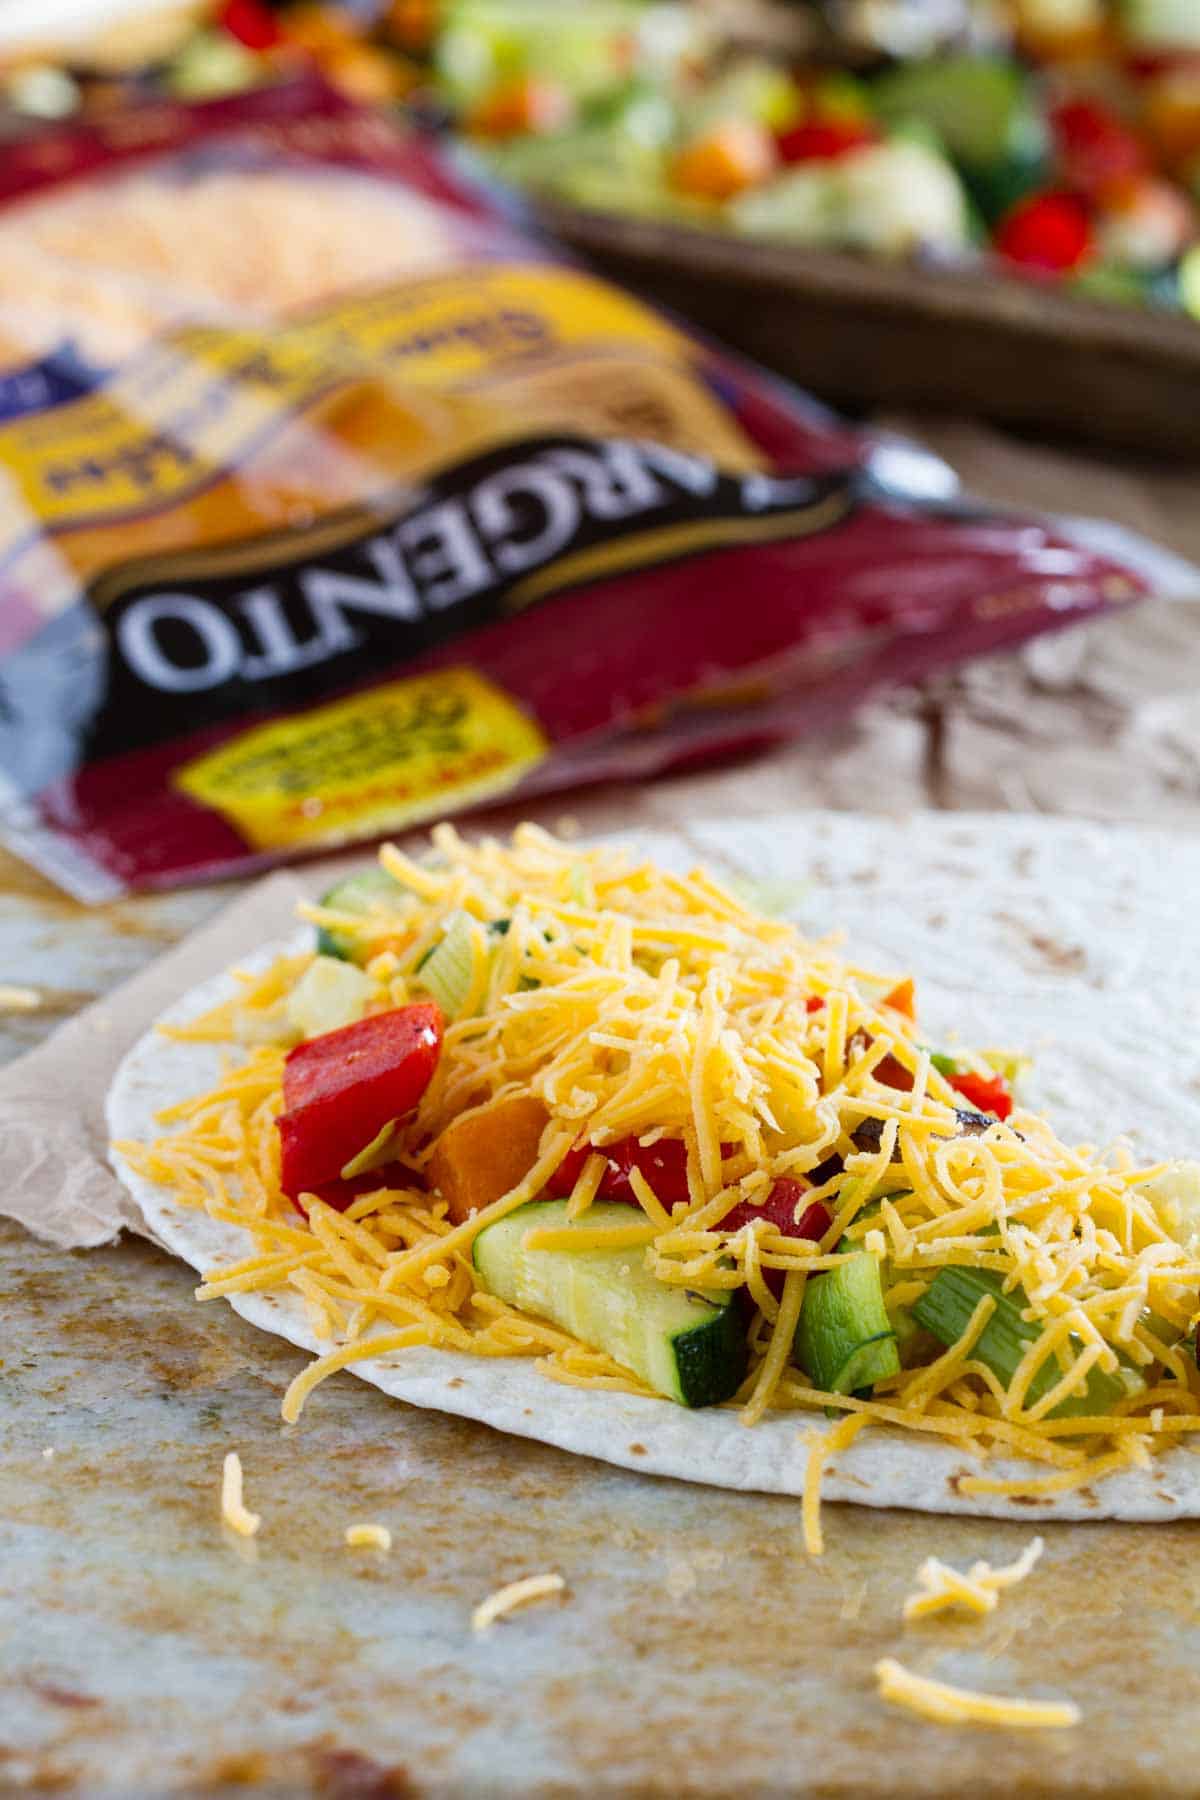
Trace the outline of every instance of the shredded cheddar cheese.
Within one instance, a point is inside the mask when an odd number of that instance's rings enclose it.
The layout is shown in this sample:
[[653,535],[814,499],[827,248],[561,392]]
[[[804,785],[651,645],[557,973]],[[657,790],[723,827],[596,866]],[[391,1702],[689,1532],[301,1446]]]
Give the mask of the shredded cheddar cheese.
[[388,1528],[378,1523],[360,1523],[347,1526],[344,1536],[347,1547],[354,1548],[372,1548],[387,1553],[392,1547],[392,1534]]
[[42,997],[36,989],[18,985],[0,984],[0,1012],[28,1012],[38,1010],[42,1003]]
[[537,1600],[561,1593],[565,1590],[565,1580],[559,1573],[546,1573],[513,1582],[498,1589],[474,1609],[471,1620],[472,1630],[477,1634],[482,1634],[499,1619]]
[[960,1688],[909,1671],[893,1658],[882,1658],[874,1667],[881,1699],[907,1709],[932,1722],[946,1724],[979,1724],[1025,1728],[1069,1728],[1081,1722],[1081,1711],[1073,1702],[1050,1702],[1007,1698]]
[[813,1431],[808,1432],[808,1452],[802,1502],[802,1524],[805,1550],[812,1557],[823,1555],[824,1545],[820,1513],[822,1480],[830,1457],[848,1446],[867,1422],[866,1414],[850,1414],[823,1436]]
[[965,1575],[932,1556],[919,1567],[917,1578],[919,1591],[909,1596],[904,1603],[903,1617],[908,1622],[956,1608],[978,1616],[994,1611],[1001,1591],[1027,1578],[1045,1550],[1043,1540],[1039,1537],[1034,1539],[1018,1559],[1010,1565],[995,1570],[985,1561],[977,1561]]
[[240,1536],[253,1537],[259,1530],[262,1516],[247,1509],[243,1496],[243,1471],[239,1455],[235,1452],[228,1452],[224,1458],[220,1505],[222,1521]]
[[[1045,1475],[1001,1481],[982,1468],[959,1478],[963,1494],[1053,1494],[1135,1465],[1200,1428],[1200,1375],[1183,1342],[1200,1309],[1200,1259],[1171,1233],[1152,1192],[1162,1168],[1063,1142],[1040,1116],[1018,1109],[1009,1121],[964,1119],[909,1010],[889,1003],[898,976],[857,967],[830,941],[805,941],[790,923],[762,916],[699,870],[681,876],[607,848],[585,850],[523,825],[509,842],[468,843],[444,825],[424,862],[385,846],[379,861],[398,884],[395,899],[364,914],[306,906],[300,911],[356,944],[370,983],[367,1010],[386,1010],[420,997],[422,961],[456,919],[470,921],[468,1000],[447,1027],[433,1080],[388,1147],[403,1184],[361,1195],[343,1212],[308,1196],[303,1217],[281,1194],[278,1131],[285,1052],[296,1036],[286,1003],[312,959],[301,953],[239,978],[236,997],[169,1034],[233,1047],[217,1084],[164,1110],[157,1141],[116,1148],[177,1202],[244,1229],[245,1255],[207,1273],[199,1298],[288,1290],[327,1351],[288,1388],[283,1415],[292,1422],[318,1380],[361,1359],[431,1345],[488,1357],[533,1356],[549,1378],[581,1386],[647,1391],[603,1353],[483,1292],[470,1254],[478,1232],[545,1191],[573,1147],[591,1149],[569,1188],[566,1227],[530,1229],[527,1249],[621,1248],[665,1284],[708,1293],[744,1289],[752,1304],[749,1368],[737,1398],[749,1424],[777,1410],[843,1410],[847,1435],[872,1420],[948,1440],[980,1460],[998,1452],[1044,1464]],[[876,1384],[870,1397],[821,1393],[795,1365],[791,1348],[807,1282],[864,1250],[877,1262],[892,1308],[916,1306],[942,1268],[987,1270],[1019,1305],[1027,1333],[1013,1379],[1002,1385],[986,1356],[987,1328],[1000,1301],[985,1293],[957,1340]],[[548,1118],[529,1169],[510,1190],[456,1221],[427,1175],[441,1132],[468,1112],[479,1119],[519,1097]],[[605,1148],[634,1138],[644,1146],[675,1139],[686,1155],[686,1200],[668,1203],[641,1169],[633,1173],[628,1224],[590,1227],[587,1216],[605,1181]],[[825,1207],[832,1221],[820,1244],[785,1233],[760,1209],[782,1179]],[[1127,1396],[1081,1417],[1078,1398],[1096,1377],[1135,1370]],[[819,1547],[820,1476],[836,1432],[809,1455],[805,1542]]]

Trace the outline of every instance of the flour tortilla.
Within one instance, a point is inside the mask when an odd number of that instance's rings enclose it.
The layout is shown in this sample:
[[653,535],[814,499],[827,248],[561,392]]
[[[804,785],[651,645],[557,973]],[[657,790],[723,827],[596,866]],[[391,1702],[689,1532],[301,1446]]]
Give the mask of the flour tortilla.
[[[916,971],[923,1022],[938,1042],[1024,1049],[1036,1059],[1028,1097],[1068,1138],[1104,1145],[1125,1134],[1147,1160],[1200,1153],[1200,839],[1016,816],[925,814],[897,822],[847,814],[792,814],[625,840],[634,852],[680,870],[702,859],[723,878],[758,885],[811,936],[843,928],[857,958],[881,970]],[[800,1494],[804,1480],[808,1432],[832,1429],[822,1415],[776,1414],[749,1430],[731,1408],[688,1412],[669,1402],[558,1385],[524,1359],[492,1360],[429,1347],[355,1364],[352,1371],[395,1397],[642,1472],[735,1489]],[[1200,1456],[1182,1445],[1143,1470],[1033,1502],[958,1493],[956,1479],[980,1467],[955,1444],[871,1425],[825,1472],[824,1497],[862,1504],[1001,1518],[1150,1520],[1200,1516]],[[223,1052],[218,1046],[173,1041],[149,1032],[119,1068],[107,1108],[112,1137],[146,1140],[158,1135],[157,1110],[214,1084]],[[249,1234],[182,1207],[115,1156],[114,1165],[158,1238],[199,1272],[253,1253]],[[320,1351],[297,1294],[235,1295],[230,1302],[243,1317],[313,1353]],[[185,995],[164,1020],[181,1023],[230,996],[235,984],[226,973]],[[999,1478],[1051,1471],[995,1457],[986,1470]],[[264,968],[283,943],[248,955],[241,967]]]

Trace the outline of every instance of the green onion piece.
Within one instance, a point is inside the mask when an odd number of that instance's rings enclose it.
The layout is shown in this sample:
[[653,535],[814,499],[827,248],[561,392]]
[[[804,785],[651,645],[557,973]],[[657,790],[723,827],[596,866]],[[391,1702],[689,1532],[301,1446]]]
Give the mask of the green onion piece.
[[341,1179],[351,1179],[376,1167],[381,1166],[389,1160],[400,1121],[392,1120],[387,1123],[367,1146],[343,1166],[340,1172]]
[[948,1077],[961,1072],[959,1060],[948,1054],[940,1052],[930,1052],[930,1065],[944,1076]]
[[[1020,1287],[1005,1295],[1001,1275],[974,1267],[943,1267],[911,1311],[916,1321],[948,1348],[959,1341],[982,1297],[992,1295],[997,1305],[970,1354],[986,1365],[1007,1389],[1028,1347],[1040,1337],[1042,1326],[1021,1316],[1029,1301]],[[1065,1398],[1047,1416],[1052,1418],[1097,1415],[1111,1412],[1114,1405],[1143,1391],[1147,1383],[1134,1365],[1124,1361],[1113,1375],[1092,1367],[1083,1390]],[[1041,1365],[1028,1389],[1025,1404],[1031,1407],[1061,1379],[1062,1372],[1054,1355]],[[1071,1346],[1076,1355],[1082,1347],[1078,1338],[1071,1338]]]
[[458,1017],[469,993],[474,965],[472,927],[475,922],[465,913],[459,912],[451,915],[442,938],[421,960],[416,969],[422,985],[441,1008],[447,1019],[453,1020]]
[[[470,988],[473,967],[472,926],[477,923],[463,911],[450,915],[442,940],[423,953],[413,972],[442,1009],[448,1020],[459,1016]],[[490,937],[503,937],[509,930],[511,921],[506,918],[489,922],[485,928]]]
[[817,1388],[824,1392],[846,1394],[870,1387],[877,1381],[900,1372],[895,1333],[884,1303],[879,1261],[867,1252],[858,1252],[836,1267],[808,1279],[794,1343],[795,1359]]

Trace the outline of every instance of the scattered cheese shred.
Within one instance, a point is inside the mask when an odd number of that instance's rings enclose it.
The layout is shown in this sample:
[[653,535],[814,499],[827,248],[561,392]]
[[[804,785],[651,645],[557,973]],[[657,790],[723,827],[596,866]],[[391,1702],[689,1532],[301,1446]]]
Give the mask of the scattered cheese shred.
[[18,985],[0,984],[0,1012],[26,1012],[38,1010],[42,1003],[42,997],[38,991],[32,988]]
[[564,1592],[566,1583],[559,1573],[546,1573],[513,1582],[498,1589],[474,1609],[471,1620],[472,1630],[476,1633],[483,1633],[500,1618],[535,1601]]
[[986,1561],[976,1561],[965,1575],[934,1557],[928,1558],[919,1568],[917,1578],[919,1591],[909,1596],[904,1603],[903,1618],[911,1622],[955,1607],[979,1616],[995,1610],[1001,1591],[1025,1579],[1036,1565],[1044,1550],[1044,1541],[1038,1536],[1014,1563],[994,1570]]
[[221,1516],[224,1523],[241,1536],[252,1537],[259,1531],[262,1516],[247,1509],[243,1496],[243,1471],[239,1455],[235,1452],[228,1452],[224,1458],[221,1494]]
[[821,1434],[814,1430],[807,1433],[808,1451],[802,1502],[802,1522],[804,1545],[807,1553],[815,1557],[823,1554],[824,1546],[820,1515],[822,1482],[829,1458],[849,1445],[868,1421],[865,1413],[851,1413],[841,1420],[828,1432]]
[[384,1552],[390,1551],[392,1544],[392,1534],[388,1528],[378,1523],[357,1523],[347,1527],[345,1531],[345,1544],[351,1548],[372,1548]]
[[905,1708],[930,1721],[945,1724],[971,1723],[1022,1728],[1064,1728],[1077,1725],[1083,1715],[1073,1702],[1048,1702],[1003,1697],[960,1688],[909,1671],[893,1658],[882,1658],[874,1667],[881,1699]]

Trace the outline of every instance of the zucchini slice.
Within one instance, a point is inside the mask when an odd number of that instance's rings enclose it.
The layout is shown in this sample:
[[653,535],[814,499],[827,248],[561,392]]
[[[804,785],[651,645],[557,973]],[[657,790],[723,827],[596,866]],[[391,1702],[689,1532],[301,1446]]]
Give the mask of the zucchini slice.
[[793,1351],[797,1362],[820,1391],[846,1395],[872,1387],[874,1383],[900,1371],[895,1328],[885,1307],[878,1259],[862,1250],[830,1270],[808,1278]]
[[474,1266],[485,1290],[527,1313],[550,1320],[591,1347],[603,1351],[661,1395],[687,1407],[714,1405],[733,1396],[746,1370],[747,1350],[740,1312],[728,1294],[693,1292],[661,1282],[643,1267],[641,1250],[592,1248],[575,1251],[524,1250],[522,1239],[534,1226],[589,1230],[595,1227],[628,1226],[637,1216],[622,1202],[595,1203],[573,1227],[566,1217],[566,1200],[529,1203],[481,1231],[474,1243]]

